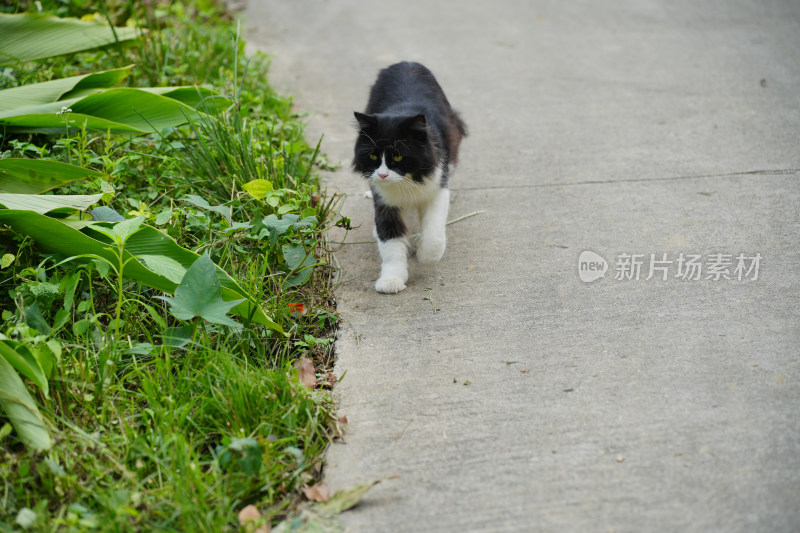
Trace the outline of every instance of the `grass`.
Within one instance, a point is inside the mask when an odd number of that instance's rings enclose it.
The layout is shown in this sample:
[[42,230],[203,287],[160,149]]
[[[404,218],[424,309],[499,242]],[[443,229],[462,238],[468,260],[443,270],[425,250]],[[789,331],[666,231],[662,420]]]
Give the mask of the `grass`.
[[[291,100],[278,96],[266,85],[267,61],[261,56],[246,60],[234,20],[217,2],[140,3],[105,0],[97,14],[123,25],[128,19],[150,30],[143,39],[110,49],[70,55],[55,60],[0,68],[0,88],[136,63],[131,85],[199,84],[230,95],[235,104],[221,116],[157,134],[130,138],[71,131],[59,136],[24,135],[0,137],[0,156],[55,159],[100,171],[104,176],[73,183],[56,192],[74,194],[104,193],[103,204],[127,218],[139,217],[193,251],[209,254],[289,335],[242,319],[231,326],[220,320],[178,317],[158,292],[119,276],[104,261],[76,261],[42,253],[29,237],[0,227],[0,255],[12,258],[0,271],[1,338],[53,356],[47,393],[26,382],[50,429],[53,446],[40,453],[21,444],[7,419],[0,415],[0,529],[44,531],[237,531],[237,512],[249,503],[257,506],[265,522],[277,523],[301,500],[300,489],[318,478],[324,449],[337,430],[332,403],[323,385],[310,389],[299,383],[293,363],[304,355],[314,359],[321,375],[332,358],[332,332],[337,320],[331,292],[332,271],[323,248],[325,231],[337,222],[337,200],[322,193],[313,169],[320,147],[303,139],[303,125],[292,112]],[[45,11],[74,16],[92,15],[97,2],[43,2]],[[35,10],[33,3],[20,2],[4,11]],[[308,312],[292,316],[290,304],[300,302]],[[247,184],[270,182],[255,195]]]

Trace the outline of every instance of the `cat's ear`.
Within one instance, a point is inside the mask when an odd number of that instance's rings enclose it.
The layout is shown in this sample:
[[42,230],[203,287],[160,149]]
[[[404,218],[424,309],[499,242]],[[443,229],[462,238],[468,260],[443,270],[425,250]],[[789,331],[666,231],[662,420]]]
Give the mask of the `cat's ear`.
[[417,135],[422,136],[427,136],[428,131],[426,117],[422,114],[421,114],[410,117],[404,121],[404,126],[407,132]]
[[368,115],[355,111],[354,115],[358,123],[359,128],[363,130],[369,129],[375,126],[376,122],[376,117],[373,115]]

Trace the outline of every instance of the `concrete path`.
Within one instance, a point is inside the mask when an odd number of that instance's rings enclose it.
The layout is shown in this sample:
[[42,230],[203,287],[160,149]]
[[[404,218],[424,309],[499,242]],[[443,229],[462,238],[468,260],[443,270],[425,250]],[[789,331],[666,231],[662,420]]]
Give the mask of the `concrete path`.
[[[247,15],[250,41],[274,56],[271,82],[309,112],[309,134],[325,133],[324,151],[344,168],[327,176],[332,187],[349,194],[344,212],[360,227],[346,237],[352,242],[371,241],[372,204],[360,194],[367,188],[348,168],[355,136],[352,110],[362,110],[378,69],[401,59],[418,60],[430,67],[470,128],[452,184],[451,218],[484,211],[448,227],[448,250],[438,267],[423,269],[412,260],[408,289],[394,296],[373,291],[380,265],[375,244],[351,244],[337,253],[343,269],[338,301],[343,321],[337,345],[340,413],[350,420],[345,442],[332,446],[325,475],[333,489],[394,475],[399,476],[374,487],[359,507],[341,516],[350,532],[699,531],[800,531],[800,5],[794,0],[646,1],[428,1],[378,2],[293,0],[266,2],[251,0]],[[584,283],[579,272],[579,256],[587,249],[601,256],[585,262],[609,265],[604,278]],[[688,269],[692,255],[703,271]]]

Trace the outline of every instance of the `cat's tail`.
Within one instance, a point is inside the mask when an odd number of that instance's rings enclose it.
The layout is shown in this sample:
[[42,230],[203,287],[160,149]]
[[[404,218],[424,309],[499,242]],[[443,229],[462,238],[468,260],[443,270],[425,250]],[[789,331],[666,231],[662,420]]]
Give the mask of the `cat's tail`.
[[468,130],[466,125],[457,112],[451,109],[448,131],[448,141],[450,156],[450,163],[456,165],[458,161],[458,150],[462,138],[468,136]]

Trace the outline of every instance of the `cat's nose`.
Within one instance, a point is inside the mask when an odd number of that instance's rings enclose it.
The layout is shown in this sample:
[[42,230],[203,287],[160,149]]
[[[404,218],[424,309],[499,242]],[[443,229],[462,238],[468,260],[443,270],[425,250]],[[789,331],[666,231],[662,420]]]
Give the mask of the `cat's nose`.
[[378,176],[382,179],[384,179],[388,177],[388,172],[384,173],[382,172],[378,172]]

